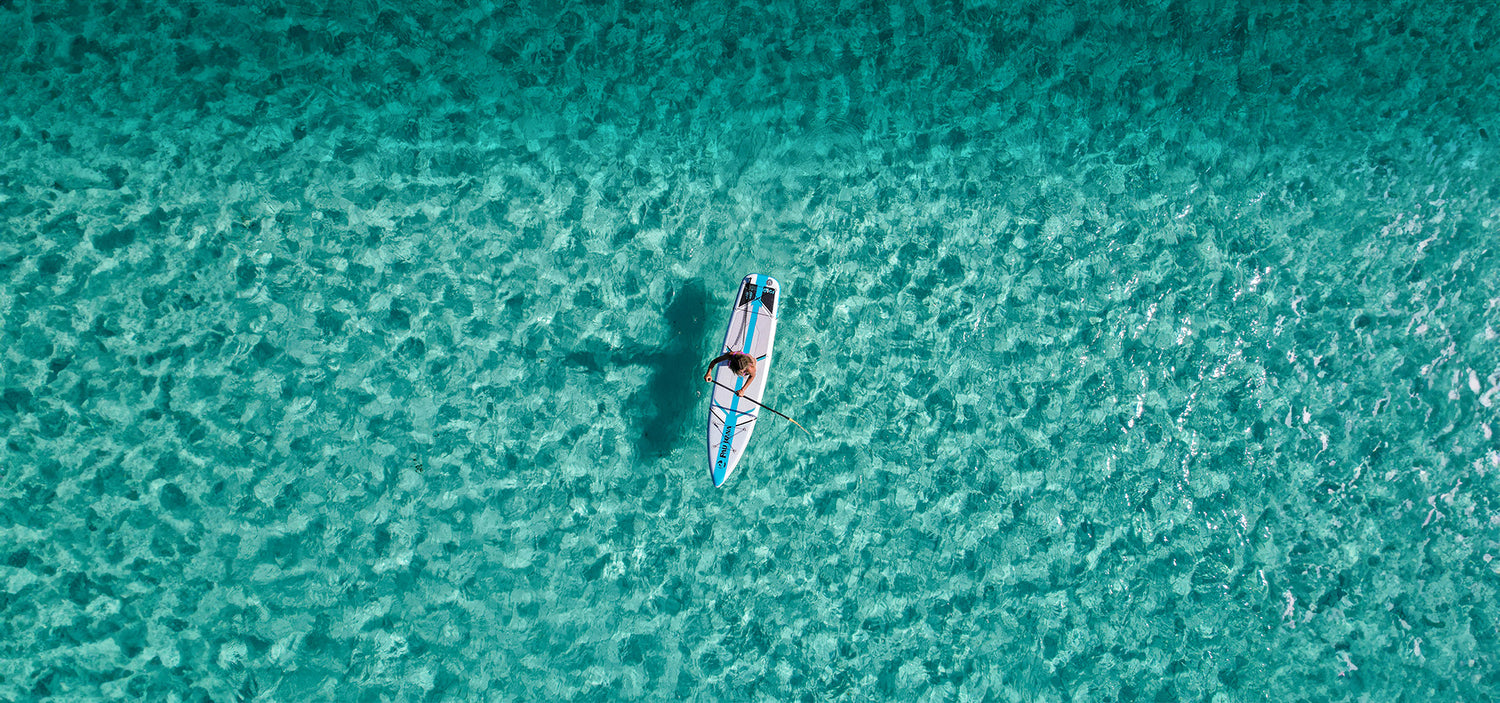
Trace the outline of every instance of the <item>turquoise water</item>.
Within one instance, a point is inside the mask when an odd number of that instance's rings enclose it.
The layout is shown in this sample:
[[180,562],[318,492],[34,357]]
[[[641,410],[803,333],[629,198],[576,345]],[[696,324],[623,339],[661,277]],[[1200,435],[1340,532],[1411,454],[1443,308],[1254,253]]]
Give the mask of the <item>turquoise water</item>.
[[[1500,16],[1484,3],[999,3],[651,4],[277,6],[272,4],[37,2],[0,5],[0,559],[0,700],[312,701],[629,700],[1216,701],[1478,701],[1500,697],[1500,416],[1500,149]],[[814,432],[765,421],[724,489],[708,481],[701,365],[718,350],[734,285],[748,272],[771,273],[786,285],[768,402]]]

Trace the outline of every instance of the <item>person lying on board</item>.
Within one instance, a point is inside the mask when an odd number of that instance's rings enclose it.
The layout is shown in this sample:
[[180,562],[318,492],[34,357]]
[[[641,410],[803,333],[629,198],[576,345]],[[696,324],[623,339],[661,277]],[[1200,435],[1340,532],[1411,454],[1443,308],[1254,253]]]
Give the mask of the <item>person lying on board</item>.
[[736,392],[736,396],[743,396],[744,392],[755,378],[756,366],[755,358],[750,355],[740,352],[728,352],[711,361],[704,377],[705,382],[711,382],[713,369],[718,364],[727,360],[730,370],[739,376],[747,379]]

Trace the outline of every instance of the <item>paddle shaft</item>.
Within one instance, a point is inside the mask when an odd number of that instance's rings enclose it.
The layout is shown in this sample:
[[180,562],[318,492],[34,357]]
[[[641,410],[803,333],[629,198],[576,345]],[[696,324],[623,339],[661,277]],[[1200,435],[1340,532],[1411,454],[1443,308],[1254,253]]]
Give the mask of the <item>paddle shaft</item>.
[[[794,419],[758,401],[751,398],[746,398],[741,395],[740,398],[754,403],[760,407],[791,422],[810,436],[811,432],[809,431]],[[713,379],[710,379],[713,384],[730,391],[733,392],[736,390]]]

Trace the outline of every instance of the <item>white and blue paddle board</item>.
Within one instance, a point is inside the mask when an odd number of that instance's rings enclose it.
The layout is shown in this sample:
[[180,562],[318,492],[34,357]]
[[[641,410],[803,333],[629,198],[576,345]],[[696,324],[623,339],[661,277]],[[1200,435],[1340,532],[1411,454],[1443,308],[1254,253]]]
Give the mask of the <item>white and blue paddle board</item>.
[[746,381],[722,362],[712,368],[712,378],[716,381],[710,398],[707,442],[710,476],[716,487],[722,486],[736,466],[744,452],[762,410],[759,403],[763,396],[771,367],[771,357],[779,308],[779,283],[767,274],[751,274],[743,279],[735,294],[735,301],[720,354],[732,351],[751,354],[757,359],[755,376],[741,398],[736,395]]

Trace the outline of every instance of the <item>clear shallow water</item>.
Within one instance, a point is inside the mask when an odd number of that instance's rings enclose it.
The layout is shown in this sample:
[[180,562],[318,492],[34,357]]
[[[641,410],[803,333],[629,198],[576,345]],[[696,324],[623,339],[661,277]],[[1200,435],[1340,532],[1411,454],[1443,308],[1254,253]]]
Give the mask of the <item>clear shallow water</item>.
[[[1500,499],[1497,225],[1496,19],[1486,6],[1277,5],[1240,11],[1212,4],[995,8],[888,4],[758,7],[511,5],[320,13],[313,8],[42,4],[1,9],[0,170],[3,473],[0,477],[0,700],[203,700],[1479,700],[1496,696]],[[788,287],[770,401],[815,431],[767,425],[725,490],[707,481],[699,364],[714,352],[733,285],[750,270],[774,274]]]

